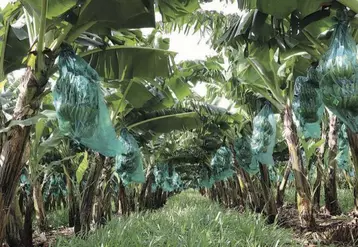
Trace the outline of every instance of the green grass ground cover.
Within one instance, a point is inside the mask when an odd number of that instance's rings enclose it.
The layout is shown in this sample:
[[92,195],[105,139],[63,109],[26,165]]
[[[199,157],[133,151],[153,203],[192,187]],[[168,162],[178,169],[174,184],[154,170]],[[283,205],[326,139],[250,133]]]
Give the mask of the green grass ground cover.
[[62,247],[68,246],[75,247],[86,247],[91,246],[95,247],[140,246],[239,246],[247,247],[282,246],[299,246],[290,230],[277,227],[273,225],[267,225],[264,218],[257,214],[248,213],[239,213],[233,210],[225,209],[218,204],[211,201],[207,198],[203,197],[197,192],[190,190],[173,197],[169,199],[166,205],[161,209],[154,212],[135,213],[127,217],[116,218],[110,222],[104,227],[92,233],[84,240],[79,237],[65,238],[60,238],[51,246]]

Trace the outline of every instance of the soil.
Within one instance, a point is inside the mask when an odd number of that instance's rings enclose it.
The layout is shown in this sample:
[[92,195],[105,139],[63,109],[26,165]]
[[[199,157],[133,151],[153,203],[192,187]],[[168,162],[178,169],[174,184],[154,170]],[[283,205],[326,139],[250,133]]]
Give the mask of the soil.
[[280,209],[278,219],[278,224],[282,227],[293,229],[296,237],[298,241],[303,243],[306,247],[323,246],[337,246],[341,247],[346,246],[358,246],[358,219],[353,217],[353,215],[349,215],[331,216],[327,214],[323,208],[315,214],[316,226],[312,229],[304,229],[300,227],[300,222],[297,209],[295,205],[291,204],[292,205],[286,205]]

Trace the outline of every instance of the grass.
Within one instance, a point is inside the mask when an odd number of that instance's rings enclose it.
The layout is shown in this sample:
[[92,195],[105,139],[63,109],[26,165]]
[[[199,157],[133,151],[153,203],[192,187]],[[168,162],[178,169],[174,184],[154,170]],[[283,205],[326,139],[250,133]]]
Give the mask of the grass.
[[82,239],[78,237],[68,238],[59,238],[53,246],[60,247],[60,246],[83,247],[91,246],[106,247],[129,246],[244,246],[251,247],[278,246],[298,246],[297,242],[293,241],[293,236],[290,230],[279,228],[273,225],[267,225],[264,218],[257,214],[247,213],[240,214],[234,211],[225,209],[203,197],[197,192],[190,190],[170,198],[165,206],[161,209],[151,213],[135,213],[128,217],[117,218],[108,223],[105,227],[97,230],[89,235],[87,239]]
[[51,228],[55,228],[54,229],[66,226],[68,226],[69,215],[68,214],[68,210],[67,208],[63,208],[58,210],[49,212],[47,216],[48,223],[50,224]]

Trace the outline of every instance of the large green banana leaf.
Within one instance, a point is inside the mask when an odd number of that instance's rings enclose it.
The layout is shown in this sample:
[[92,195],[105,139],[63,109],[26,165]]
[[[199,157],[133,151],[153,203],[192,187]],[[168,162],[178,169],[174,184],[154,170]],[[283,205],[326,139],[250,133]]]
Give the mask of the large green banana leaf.
[[[154,27],[155,25],[154,10],[153,0],[105,0],[107,1],[99,0],[93,0],[85,1],[85,4],[82,3],[80,7],[76,5],[82,1],[76,0],[49,0],[47,15],[47,18],[53,19],[66,13],[67,18],[70,16],[77,15],[74,19],[77,25],[80,26],[93,21],[95,26],[115,29],[126,28],[133,28]],[[35,12],[39,17],[42,7],[42,0],[20,0],[22,2],[30,13]]]
[[152,78],[159,76],[167,77],[170,73],[170,56],[174,56],[175,53],[169,52],[165,50],[137,47],[117,46],[113,46],[103,50],[97,49],[86,52],[81,55],[98,73],[101,77],[108,79],[130,79],[135,77]]
[[27,54],[28,50],[29,44],[26,27],[22,25],[18,25],[14,26],[13,21],[19,14],[21,6],[19,2],[13,4],[8,4],[0,13],[0,81],[3,80],[5,75],[19,68],[23,67],[22,63],[23,57]]
[[174,21],[178,18],[183,17],[189,14],[190,14],[200,8],[200,6],[198,0],[158,0],[158,5],[164,22]]

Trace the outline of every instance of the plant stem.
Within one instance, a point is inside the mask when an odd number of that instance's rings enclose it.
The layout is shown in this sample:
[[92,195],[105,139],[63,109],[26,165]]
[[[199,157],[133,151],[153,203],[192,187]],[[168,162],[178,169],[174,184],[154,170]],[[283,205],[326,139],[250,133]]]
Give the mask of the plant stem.
[[69,22],[67,25],[62,31],[59,37],[58,37],[54,40],[50,46],[50,48],[52,51],[56,51],[60,46],[65,39],[68,34],[70,31],[72,27],[72,26]]
[[48,4],[48,0],[42,0],[41,10],[40,25],[38,40],[37,49],[37,60],[36,75],[38,79],[40,77],[38,73],[40,73],[44,70],[45,66],[44,58],[43,54],[44,46],[44,39],[46,27],[46,16]]

